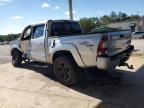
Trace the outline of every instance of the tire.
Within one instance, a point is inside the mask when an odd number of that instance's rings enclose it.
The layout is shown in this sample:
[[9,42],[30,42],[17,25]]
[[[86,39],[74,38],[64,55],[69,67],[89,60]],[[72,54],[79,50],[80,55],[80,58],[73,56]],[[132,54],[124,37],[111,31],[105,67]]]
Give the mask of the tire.
[[12,65],[15,67],[19,67],[22,63],[22,53],[21,52],[17,50],[13,50],[12,53]]
[[54,69],[55,75],[58,81],[64,85],[69,86],[71,86],[77,83],[78,81],[78,74],[75,74],[78,72],[78,68],[76,64],[72,58],[71,60],[71,57],[62,56],[62,57],[57,58],[54,63]]

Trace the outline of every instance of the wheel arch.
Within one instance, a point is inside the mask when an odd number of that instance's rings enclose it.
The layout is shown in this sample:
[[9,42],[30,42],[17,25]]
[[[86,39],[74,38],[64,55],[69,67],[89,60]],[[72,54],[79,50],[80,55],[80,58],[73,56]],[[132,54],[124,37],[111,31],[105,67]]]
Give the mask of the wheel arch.
[[64,56],[68,56],[74,59],[70,51],[62,50],[60,51],[56,51],[53,56],[52,59],[53,64],[55,60],[59,57]]
[[71,57],[71,59],[78,65],[76,66],[83,67],[84,67],[84,65],[80,57],[80,55],[78,55],[78,53],[74,55],[73,54],[71,51],[67,50],[58,50],[60,51],[55,51],[57,52],[53,53],[52,60],[51,58],[53,64],[54,62],[58,57],[65,56]]
[[17,48],[12,48],[10,54],[12,55],[14,51],[20,51],[18,52],[23,53]]
[[12,56],[12,52],[16,50],[17,50],[22,53],[22,51],[20,47],[20,45],[14,44],[10,46],[11,48],[11,52],[10,52]]

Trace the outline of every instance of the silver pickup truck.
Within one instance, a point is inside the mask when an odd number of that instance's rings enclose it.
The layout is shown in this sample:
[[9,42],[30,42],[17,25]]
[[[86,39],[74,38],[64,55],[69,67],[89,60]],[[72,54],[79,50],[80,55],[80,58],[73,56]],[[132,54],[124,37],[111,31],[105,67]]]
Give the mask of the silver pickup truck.
[[21,65],[22,61],[31,60],[46,63],[52,64],[54,68],[54,72],[56,77],[58,81],[65,85],[69,86],[76,83],[78,80],[78,76],[77,71],[78,73],[79,68],[90,68],[94,67],[97,69],[104,70],[115,69],[117,65],[118,66],[123,66],[127,65],[129,68],[133,68],[132,67],[125,63],[129,58],[130,57],[133,50],[134,50],[134,46],[131,45],[131,35],[130,31],[126,30],[121,30],[106,32],[101,32],[93,34],[84,34],[79,23],[75,21],[65,20],[49,20],[48,22],[40,24],[32,25],[27,26],[22,33],[20,38],[17,40],[12,42],[11,44],[11,48],[12,64],[16,67]]

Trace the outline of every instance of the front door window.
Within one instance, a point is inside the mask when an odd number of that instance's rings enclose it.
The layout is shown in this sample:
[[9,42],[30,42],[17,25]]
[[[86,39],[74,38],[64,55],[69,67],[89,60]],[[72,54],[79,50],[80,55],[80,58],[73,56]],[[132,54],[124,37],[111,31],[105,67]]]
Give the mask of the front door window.
[[31,27],[30,26],[26,28],[23,33],[22,40],[29,40],[31,37]]

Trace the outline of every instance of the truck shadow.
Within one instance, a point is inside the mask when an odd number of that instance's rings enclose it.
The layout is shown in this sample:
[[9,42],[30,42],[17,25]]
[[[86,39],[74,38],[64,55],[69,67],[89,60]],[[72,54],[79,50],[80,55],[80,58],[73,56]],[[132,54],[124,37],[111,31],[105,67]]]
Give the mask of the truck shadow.
[[[95,105],[95,107],[93,108],[140,108],[144,107],[144,102],[143,104],[144,96],[144,81],[143,83],[144,75],[144,65],[143,65],[135,72],[120,70],[116,70],[113,72],[102,73],[98,72],[93,76],[94,78],[88,80],[83,86],[81,85],[78,86],[80,87],[74,87],[75,90],[90,96],[95,98],[98,99],[102,100],[102,101],[99,105]],[[84,92],[81,92],[82,91]]]
[[20,68],[22,68],[34,71],[43,75],[44,75],[44,76],[56,81],[55,74],[54,76],[53,69],[50,64],[43,63],[32,61],[34,62],[27,62],[22,64]]
[[[92,108],[140,108],[144,107],[144,101],[143,103],[144,97],[144,65],[142,65],[136,72],[120,70],[116,70],[112,72],[98,72],[90,71],[86,72],[84,76],[83,75],[83,80],[78,84],[70,88],[78,92],[89,96],[102,101],[99,105],[96,105]],[[44,65],[40,63],[34,62],[30,62],[32,63],[27,63],[23,64],[21,68],[25,68],[40,73],[45,76],[51,79],[56,81],[56,80],[52,72],[49,72],[45,70],[49,70],[50,67],[48,65]]]

